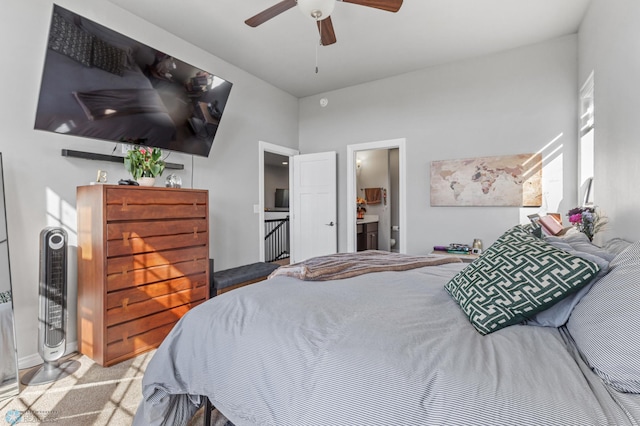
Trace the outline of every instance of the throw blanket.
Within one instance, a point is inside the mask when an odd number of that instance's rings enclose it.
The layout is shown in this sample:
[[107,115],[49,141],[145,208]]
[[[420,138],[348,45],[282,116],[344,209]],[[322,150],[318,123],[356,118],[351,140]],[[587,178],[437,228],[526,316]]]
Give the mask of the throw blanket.
[[340,253],[312,258],[298,263],[283,266],[274,271],[269,275],[268,279],[281,275],[289,276],[308,281],[322,281],[343,279],[374,272],[391,271],[403,271],[428,266],[433,266],[451,263],[461,263],[460,259],[453,257],[428,255],[418,256],[374,250],[368,250],[355,253]]
[[145,113],[168,113],[167,109],[158,93],[153,89],[114,89],[112,90],[99,90],[88,92],[73,92],[74,97],[78,100],[85,113],[90,120],[94,120],[118,116]]

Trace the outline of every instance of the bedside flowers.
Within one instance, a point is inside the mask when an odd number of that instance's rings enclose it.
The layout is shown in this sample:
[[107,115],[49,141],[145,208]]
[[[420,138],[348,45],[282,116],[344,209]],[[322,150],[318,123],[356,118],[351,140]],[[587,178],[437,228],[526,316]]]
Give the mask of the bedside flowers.
[[570,210],[567,214],[570,223],[579,231],[585,233],[591,242],[596,233],[603,229],[603,228],[608,222],[605,216],[601,215],[596,209],[595,207],[577,207]]

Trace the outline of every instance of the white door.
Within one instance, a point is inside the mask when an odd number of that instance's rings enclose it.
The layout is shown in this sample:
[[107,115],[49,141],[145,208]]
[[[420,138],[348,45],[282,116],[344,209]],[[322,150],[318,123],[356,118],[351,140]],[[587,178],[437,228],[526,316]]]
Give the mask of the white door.
[[291,220],[292,232],[291,262],[299,262],[312,257],[337,253],[337,223],[336,152],[326,152],[313,154],[298,155],[293,157],[292,214]]

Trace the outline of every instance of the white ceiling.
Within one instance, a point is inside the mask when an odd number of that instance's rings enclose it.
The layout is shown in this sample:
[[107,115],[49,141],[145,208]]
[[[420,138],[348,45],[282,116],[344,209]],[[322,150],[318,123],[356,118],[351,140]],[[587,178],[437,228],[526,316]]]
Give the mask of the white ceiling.
[[337,44],[318,48],[319,73],[315,74],[316,52],[319,38],[316,24],[294,8],[253,29],[243,21],[280,0],[109,0],[113,3],[185,40],[297,97],[303,97],[467,58],[484,55],[539,42],[576,32],[591,0],[405,0],[399,12],[392,13],[339,1],[332,15]]
[[[281,168],[288,168],[288,163],[289,157],[267,151],[264,151],[264,164],[269,166]],[[287,165],[282,163],[287,162]]]

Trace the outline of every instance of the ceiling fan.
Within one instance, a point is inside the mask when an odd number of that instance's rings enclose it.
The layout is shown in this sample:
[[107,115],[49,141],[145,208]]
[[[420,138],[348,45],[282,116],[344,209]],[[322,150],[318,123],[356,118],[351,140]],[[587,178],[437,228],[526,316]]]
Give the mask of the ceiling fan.
[[[245,21],[246,24],[252,27],[256,27],[297,5],[303,14],[316,21],[320,34],[321,44],[325,46],[332,44],[336,42],[336,37],[330,15],[333,11],[337,0],[283,0],[278,3],[268,8]],[[402,5],[403,0],[341,0],[339,1],[378,9],[391,12],[397,12]]]

